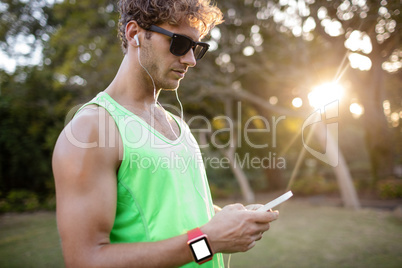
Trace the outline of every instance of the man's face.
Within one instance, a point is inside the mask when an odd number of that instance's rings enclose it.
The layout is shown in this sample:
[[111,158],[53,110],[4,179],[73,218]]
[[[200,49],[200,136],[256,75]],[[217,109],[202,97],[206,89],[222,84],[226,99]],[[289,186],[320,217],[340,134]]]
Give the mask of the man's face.
[[[155,85],[157,89],[173,90],[178,88],[181,79],[183,79],[189,67],[194,67],[196,64],[192,48],[184,56],[176,56],[171,53],[170,50],[171,37],[156,32],[152,32],[152,35],[150,39],[145,38],[143,43],[141,46],[141,51],[140,53],[141,61],[145,68],[149,71],[155,82]],[[187,36],[194,41],[198,41],[200,37],[200,33],[197,29],[190,27],[187,23],[182,23],[177,26],[173,26],[166,23],[158,26],[166,30],[179,34]]]

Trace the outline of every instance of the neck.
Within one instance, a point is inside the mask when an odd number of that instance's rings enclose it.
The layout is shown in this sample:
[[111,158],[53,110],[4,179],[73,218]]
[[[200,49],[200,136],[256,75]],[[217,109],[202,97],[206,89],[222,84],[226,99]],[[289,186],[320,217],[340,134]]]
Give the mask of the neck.
[[120,67],[112,83],[104,91],[121,104],[141,106],[151,108],[156,102],[160,92],[160,89],[154,91],[154,88],[152,80],[145,70],[141,66],[137,60],[132,58],[138,54],[136,54],[131,56],[125,55]]

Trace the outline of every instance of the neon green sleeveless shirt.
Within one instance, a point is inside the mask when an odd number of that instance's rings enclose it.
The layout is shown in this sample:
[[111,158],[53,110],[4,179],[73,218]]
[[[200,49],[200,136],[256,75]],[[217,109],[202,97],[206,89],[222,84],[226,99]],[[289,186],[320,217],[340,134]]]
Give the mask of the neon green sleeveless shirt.
[[[95,104],[104,108],[113,118],[119,130],[124,150],[122,162],[117,175],[117,207],[114,225],[110,234],[110,243],[148,242],[157,241],[184,234],[189,230],[203,225],[209,221],[214,214],[213,206],[200,149],[188,126],[178,118],[172,115],[180,129],[180,136],[174,141],[168,139],[140,118],[119,104],[106,93],[102,91],[92,100],[84,105],[81,109],[90,104]],[[215,254],[213,260],[201,265],[191,262],[182,267],[209,267],[213,268],[224,267],[222,254]]]

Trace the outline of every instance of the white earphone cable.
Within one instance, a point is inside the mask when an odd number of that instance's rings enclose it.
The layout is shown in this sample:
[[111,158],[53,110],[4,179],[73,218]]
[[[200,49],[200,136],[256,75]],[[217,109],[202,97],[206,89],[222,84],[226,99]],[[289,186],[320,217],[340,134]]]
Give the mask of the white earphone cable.
[[184,120],[183,111],[183,107],[181,102],[178,96],[178,91],[176,88],[175,92],[176,94],[176,98],[180,106],[180,117],[182,121]]
[[157,101],[156,98],[156,88],[155,83],[153,78],[146,68],[142,65],[142,63],[140,59],[140,47],[138,47],[138,55],[137,53],[139,63],[140,65],[146,72],[151,79],[152,81],[154,92],[154,97],[155,105]]
[[[140,65],[146,72],[150,78],[151,78],[154,90],[154,99],[155,105],[158,104],[163,110],[165,114],[165,117],[169,125],[171,130],[177,139],[179,139],[179,138],[173,128],[169,120],[169,114],[157,100],[156,93],[156,88],[155,83],[153,78],[149,72],[143,65],[140,58],[140,48],[138,45],[138,60]],[[196,190],[208,208],[208,209],[211,213],[211,208],[207,199],[199,190],[194,180],[194,178],[192,178],[194,186]],[[180,124],[182,124],[182,122],[184,122],[183,110],[183,106],[179,98],[177,89],[175,90],[176,96],[176,98],[180,106],[180,116],[181,120]],[[204,189],[204,194],[206,190],[205,188],[205,184],[203,185]],[[210,213],[208,213],[208,217],[210,221]],[[185,146],[186,152],[187,150],[187,146]],[[230,257],[229,260],[228,265],[230,261]],[[183,129],[180,130],[183,131]]]
[[[155,107],[157,103],[163,110],[165,114],[165,117],[169,125],[171,130],[177,139],[178,139],[178,137],[171,124],[169,121],[168,113],[166,111],[161,104],[157,101],[156,92],[156,88],[155,83],[153,78],[149,72],[143,65],[140,58],[140,47],[138,47],[138,60],[140,65],[146,72],[151,79],[153,86],[154,101]],[[181,103],[180,104],[181,106]]]

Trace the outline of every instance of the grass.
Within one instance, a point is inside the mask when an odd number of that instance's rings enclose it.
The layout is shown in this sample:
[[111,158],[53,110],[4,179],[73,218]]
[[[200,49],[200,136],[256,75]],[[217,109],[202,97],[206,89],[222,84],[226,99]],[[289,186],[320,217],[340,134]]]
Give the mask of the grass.
[[38,267],[64,267],[56,224],[55,213],[47,212],[38,212],[37,213],[9,214],[0,216],[0,267],[4,268],[11,267],[19,268]]
[[365,209],[357,212],[336,207],[314,206],[292,200],[285,203],[280,208],[280,216],[278,220],[272,223],[269,231],[265,233],[263,239],[249,252],[231,255],[230,267],[234,268],[239,267],[284,267],[310,268],[314,267],[337,268],[347,267],[360,268],[381,268],[402,267],[402,222],[392,216],[392,212],[378,211]]
[[[357,212],[336,207],[322,206],[314,206],[294,199],[286,202],[280,209],[280,218],[271,224],[271,228],[257,244],[253,249],[245,253],[239,253],[231,255],[230,268],[247,267],[257,268],[263,267],[288,268],[286,267],[309,268],[313,267],[338,268],[346,267],[383,268],[402,267],[402,221],[394,217],[392,212],[364,209]],[[64,267],[63,263],[54,213],[42,213],[4,215],[0,217],[0,267]],[[227,264],[228,255],[224,256]]]

